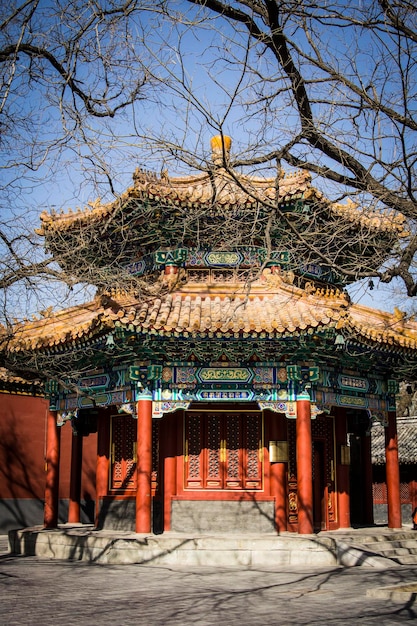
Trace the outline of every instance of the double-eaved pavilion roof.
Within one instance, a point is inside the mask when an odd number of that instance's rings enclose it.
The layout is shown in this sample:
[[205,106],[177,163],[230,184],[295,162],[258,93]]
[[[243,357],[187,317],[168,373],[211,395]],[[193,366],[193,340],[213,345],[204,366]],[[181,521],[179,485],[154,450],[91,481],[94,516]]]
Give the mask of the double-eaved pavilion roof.
[[[310,173],[302,171],[276,179],[236,174],[219,155],[218,145],[213,145],[213,169],[198,175],[171,179],[165,172],[158,177],[142,171],[135,172],[133,186],[113,202],[103,205],[99,200],[86,209],[75,212],[42,214],[41,232],[50,251],[60,264],[62,257],[69,268],[75,263],[97,262],[102,267],[110,265],[126,241],[130,242],[121,255],[127,264],[135,265],[141,259],[148,277],[149,295],[136,296],[132,291],[99,294],[92,302],[54,313],[0,331],[0,351],[21,363],[26,355],[64,354],[84,346],[104,344],[115,329],[130,334],[135,359],[149,358],[150,342],[143,348],[145,338],[164,344],[165,358],[181,361],[188,347],[180,354],[175,345],[176,339],[227,340],[241,348],[250,340],[271,340],[263,355],[292,355],[314,358],[312,347],[323,360],[334,358],[336,335],[339,348],[351,346],[350,363],[356,366],[356,356],[365,353],[379,355],[366,361],[366,367],[389,366],[380,355],[398,355],[399,360],[417,360],[417,324],[398,311],[391,314],[352,304],[347,294],[332,284],[332,265],[327,279],[310,281],[300,260],[301,279],[297,280],[291,266],[278,263],[287,237],[292,238],[279,214],[274,215],[276,237],[270,240],[276,247],[268,258],[256,257],[257,242],[248,241],[248,255],[236,253],[234,257],[244,259],[233,264],[206,261],[206,254],[228,254],[228,248],[212,246],[211,234],[221,231],[232,211],[248,207],[247,221],[236,221],[238,231],[243,223],[252,229],[254,215],[261,215],[256,207],[280,207],[285,212],[287,205],[294,218],[305,222],[314,221],[313,235],[321,238],[320,224],[327,233],[318,243],[328,243],[337,256],[339,244],[333,226],[341,221],[348,227],[337,232],[343,238],[348,231],[357,254],[366,253],[369,263],[379,264],[381,257],[375,254],[382,242],[383,256],[404,233],[404,218],[394,212],[384,214],[374,211],[362,211],[353,203],[332,203],[312,186]],[[192,227],[184,236],[187,210],[196,209],[193,215],[206,220],[206,239],[196,244]],[[164,263],[147,264],[146,258],[162,258],[166,253],[178,260],[172,272],[161,273]],[[101,256],[100,240],[107,237],[106,256]],[[80,256],[77,246],[87,229],[89,234],[81,240],[85,248]],[[350,254],[348,247],[343,245],[346,254]],[[244,235],[240,245],[247,243]]]

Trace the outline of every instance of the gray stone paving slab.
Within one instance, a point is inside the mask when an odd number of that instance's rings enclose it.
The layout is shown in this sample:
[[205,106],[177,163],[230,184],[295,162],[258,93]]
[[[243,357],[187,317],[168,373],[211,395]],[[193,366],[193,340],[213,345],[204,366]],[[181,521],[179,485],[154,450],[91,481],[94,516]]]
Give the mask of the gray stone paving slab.
[[9,546],[8,535],[4,534],[0,534],[0,555],[6,552],[6,554],[9,550]]
[[143,565],[100,565],[83,562],[67,562],[36,557],[11,556],[3,553],[0,557],[0,624],[4,626],[55,626],[63,623],[67,626],[108,625],[138,626],[187,625],[209,626],[223,624],[228,626],[269,625],[365,625],[387,626],[417,620],[417,605],[412,597],[403,602],[368,597],[367,590],[414,582],[417,578],[417,567],[403,566],[385,570],[334,567],[320,568],[305,567],[261,568],[170,567]]

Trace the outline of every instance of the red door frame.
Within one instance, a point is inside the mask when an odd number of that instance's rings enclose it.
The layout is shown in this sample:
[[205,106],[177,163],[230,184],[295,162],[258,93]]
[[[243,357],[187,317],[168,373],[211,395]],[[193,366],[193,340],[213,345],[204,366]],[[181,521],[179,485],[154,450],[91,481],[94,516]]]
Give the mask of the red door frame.
[[[216,491],[224,499],[233,498],[233,492],[243,493],[248,497],[257,497],[249,494],[265,493],[265,480],[269,472],[268,456],[264,444],[264,417],[262,411],[250,409],[244,410],[232,408],[228,409],[193,409],[184,412],[183,427],[183,455],[179,456],[177,495],[186,495],[192,500],[193,492],[197,498],[205,497],[216,499]],[[228,446],[227,441],[233,441],[233,432],[227,433],[228,417],[238,417],[240,426],[238,455],[235,454],[237,441],[234,441],[232,446]],[[187,436],[189,417],[193,414],[199,417],[200,428],[194,432],[194,441],[190,442]],[[247,428],[248,420],[253,414],[259,417],[256,447],[253,438],[253,429]],[[208,427],[210,416],[218,416],[218,431],[215,430],[215,419],[211,435]],[[209,474],[210,462],[212,468],[218,468],[217,476],[215,471]],[[236,465],[239,465],[239,480],[236,480]],[[231,464],[235,467],[233,472],[226,473]]]

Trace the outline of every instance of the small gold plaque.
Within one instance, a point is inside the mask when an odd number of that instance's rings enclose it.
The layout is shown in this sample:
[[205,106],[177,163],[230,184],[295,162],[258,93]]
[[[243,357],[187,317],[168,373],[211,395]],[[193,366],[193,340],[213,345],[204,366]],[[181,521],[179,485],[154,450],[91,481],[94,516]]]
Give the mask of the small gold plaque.
[[288,462],[288,441],[269,441],[269,459],[271,463],[278,462]]

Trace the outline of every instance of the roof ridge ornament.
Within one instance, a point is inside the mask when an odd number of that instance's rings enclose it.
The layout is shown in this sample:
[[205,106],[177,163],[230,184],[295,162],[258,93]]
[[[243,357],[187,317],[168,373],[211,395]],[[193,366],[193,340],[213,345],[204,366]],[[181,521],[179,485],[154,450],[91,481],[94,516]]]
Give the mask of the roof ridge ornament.
[[212,137],[210,141],[212,152],[212,160],[213,164],[219,167],[223,167],[229,164],[230,155],[230,151],[232,143],[232,138],[226,135],[221,134]]

